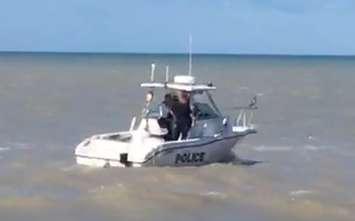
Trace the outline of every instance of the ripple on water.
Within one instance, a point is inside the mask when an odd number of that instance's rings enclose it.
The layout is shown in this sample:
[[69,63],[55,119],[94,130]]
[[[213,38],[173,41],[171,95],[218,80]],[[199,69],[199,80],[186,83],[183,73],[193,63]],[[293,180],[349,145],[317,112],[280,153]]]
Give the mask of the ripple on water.
[[228,196],[225,193],[217,191],[207,191],[209,192],[204,192],[199,195],[204,196],[212,198],[220,199],[224,199]]
[[11,150],[11,148],[9,147],[0,147],[0,152],[5,152]]
[[328,145],[321,145],[317,146],[315,145],[308,144],[304,146],[305,151],[306,150],[313,151],[328,150],[331,149],[335,149],[335,147]]
[[8,144],[14,148],[14,149],[21,150],[27,150],[32,149],[32,148],[31,144],[22,142],[15,142]]
[[291,196],[293,200],[294,199],[297,197],[301,197],[311,194],[313,194],[313,191],[309,190],[305,190],[301,189],[299,190],[294,190],[289,192],[289,196]]
[[274,152],[285,151],[290,151],[294,148],[291,146],[268,146],[262,145],[260,146],[256,146],[251,149],[254,149],[256,151],[261,152],[276,151]]

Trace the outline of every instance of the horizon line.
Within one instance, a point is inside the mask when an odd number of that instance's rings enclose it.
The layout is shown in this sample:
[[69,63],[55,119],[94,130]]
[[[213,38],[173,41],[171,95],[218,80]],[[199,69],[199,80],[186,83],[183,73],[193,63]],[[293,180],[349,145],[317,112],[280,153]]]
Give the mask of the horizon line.
[[[189,52],[140,52],[128,51],[118,52],[110,51],[29,51],[11,50],[7,50],[1,51],[0,49],[0,54],[6,54],[4,53],[15,54],[17,53],[22,54],[104,54],[108,55],[113,54],[140,55],[187,55]],[[355,54],[319,54],[315,53],[305,54],[299,54],[295,53],[295,54],[289,53],[291,54],[283,53],[226,53],[216,52],[212,53],[204,52],[197,52],[192,55],[209,55],[214,56],[212,55],[227,56],[279,56],[302,57],[355,57]]]

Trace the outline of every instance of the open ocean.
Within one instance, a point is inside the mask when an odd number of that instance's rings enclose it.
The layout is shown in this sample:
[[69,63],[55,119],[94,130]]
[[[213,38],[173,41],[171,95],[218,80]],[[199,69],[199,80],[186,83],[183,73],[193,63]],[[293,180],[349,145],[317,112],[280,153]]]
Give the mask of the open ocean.
[[254,121],[258,127],[259,133],[248,137],[234,149],[239,158],[261,162],[252,166],[235,163],[186,168],[127,168],[93,169],[77,166],[74,161],[73,152],[76,145],[83,139],[96,133],[109,132],[128,129],[131,118],[140,111],[144,100],[144,90],[138,87],[140,83],[149,79],[150,64],[154,62],[157,66],[157,78],[164,79],[165,65],[170,65],[171,74],[186,74],[188,69],[187,55],[99,54],[0,53],[0,220],[13,221],[49,221],[75,220],[82,221],[113,220],[135,220],[168,221],[195,220],[285,221],[314,220],[329,221],[354,220],[355,216],[355,57],[193,55],[193,72],[199,82],[213,81],[217,88],[215,99],[224,113],[237,116],[232,107],[247,104],[253,95],[258,94],[258,108]]

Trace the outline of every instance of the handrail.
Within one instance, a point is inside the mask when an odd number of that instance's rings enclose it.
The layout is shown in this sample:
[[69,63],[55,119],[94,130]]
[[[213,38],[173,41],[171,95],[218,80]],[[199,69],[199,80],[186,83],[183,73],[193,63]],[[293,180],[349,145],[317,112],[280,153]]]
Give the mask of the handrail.
[[232,108],[235,109],[240,110],[237,118],[235,122],[236,127],[237,126],[248,127],[254,127],[254,124],[253,126],[252,122],[254,115],[254,111],[258,109],[258,108],[256,105],[257,101],[257,97],[255,95],[251,100],[250,104],[248,106],[242,107],[236,107]]

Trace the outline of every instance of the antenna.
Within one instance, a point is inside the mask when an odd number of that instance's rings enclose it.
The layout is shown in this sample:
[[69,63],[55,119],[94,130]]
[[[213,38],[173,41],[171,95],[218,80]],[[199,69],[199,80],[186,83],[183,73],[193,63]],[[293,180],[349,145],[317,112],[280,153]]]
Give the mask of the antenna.
[[169,82],[169,67],[167,64],[166,69],[165,78],[165,82]]
[[190,33],[189,36],[189,66],[188,75],[191,76],[192,74],[192,37]]
[[155,65],[153,62],[151,65],[151,77],[150,78],[151,82],[154,82],[154,75],[155,69]]

